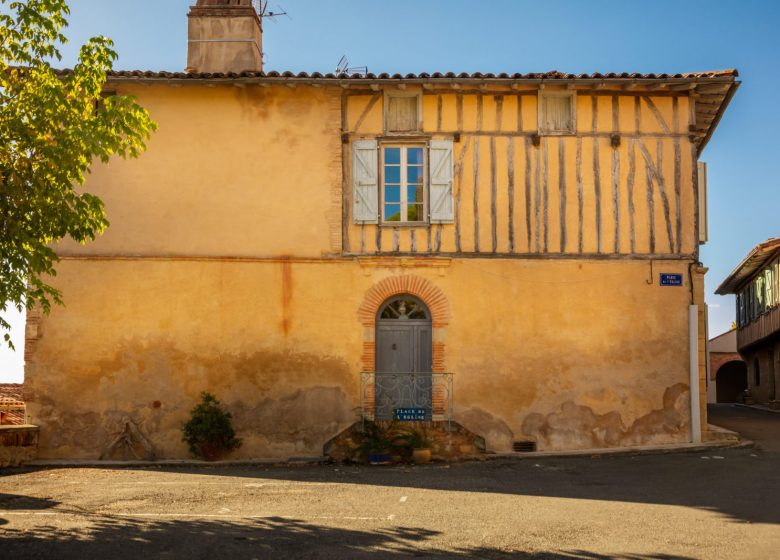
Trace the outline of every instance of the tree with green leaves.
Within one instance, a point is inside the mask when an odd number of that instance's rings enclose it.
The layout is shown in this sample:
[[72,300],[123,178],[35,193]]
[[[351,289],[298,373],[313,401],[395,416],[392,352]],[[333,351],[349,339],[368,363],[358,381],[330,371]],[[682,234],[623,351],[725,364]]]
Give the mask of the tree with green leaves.
[[111,156],[137,157],[156,126],[146,111],[130,96],[103,96],[103,86],[117,56],[110,39],[100,36],[92,38],[81,47],[77,63],[72,70],[58,71],[51,64],[62,59],[59,49],[67,41],[63,33],[69,12],[66,0],[36,0],[16,1],[0,0],[0,329],[10,347],[10,325],[3,315],[12,306],[20,311],[38,306],[47,314],[53,304],[62,304],[61,293],[50,283],[58,258],[51,245],[66,236],[85,244],[109,226],[102,201],[84,190],[85,177],[94,161],[107,162]]

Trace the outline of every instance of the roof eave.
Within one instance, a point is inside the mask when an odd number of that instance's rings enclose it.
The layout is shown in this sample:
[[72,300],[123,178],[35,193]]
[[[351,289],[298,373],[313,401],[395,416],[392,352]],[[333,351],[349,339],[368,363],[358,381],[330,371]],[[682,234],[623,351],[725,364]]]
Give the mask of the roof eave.
[[428,84],[489,84],[509,86],[514,85],[562,85],[575,84],[585,86],[633,85],[639,87],[659,84],[680,85],[707,83],[734,83],[734,79],[730,77],[664,78],[643,78],[639,79],[613,78],[600,79],[590,78],[475,78],[471,77],[383,78],[344,78],[281,76],[221,76],[217,77],[201,76],[184,77],[172,76],[137,76],[109,75],[106,82],[113,83],[129,82],[134,83],[173,83],[180,84],[241,83],[275,84],[283,83],[334,85],[352,85],[393,84],[400,83],[417,85]]
[[[737,293],[750,278],[755,270],[759,269],[780,250],[780,238],[770,238],[752,249],[748,254],[734,269],[715,291],[716,295],[727,295]],[[745,274],[741,274],[744,269],[749,265],[755,263],[761,263],[756,268]]]
[[721,119],[737,90],[741,84],[741,81],[735,80],[732,84],[719,108],[718,112],[710,125],[707,133],[701,142],[698,148],[698,154],[700,155],[703,151],[711,138]]

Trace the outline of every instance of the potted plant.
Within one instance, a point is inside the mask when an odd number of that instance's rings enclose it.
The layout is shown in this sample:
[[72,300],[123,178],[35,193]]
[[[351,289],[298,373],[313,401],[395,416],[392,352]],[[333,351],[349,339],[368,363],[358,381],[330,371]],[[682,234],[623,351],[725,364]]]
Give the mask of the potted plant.
[[398,437],[398,431],[394,421],[386,425],[381,424],[370,420],[364,420],[364,425],[360,437],[359,447],[363,455],[371,465],[385,465],[392,463],[392,451],[396,444]]
[[412,459],[415,464],[425,464],[430,462],[431,458],[431,448],[433,443],[425,428],[421,426],[420,428],[408,430],[404,436],[407,445],[412,448]]
[[215,396],[204,391],[201,395],[201,402],[191,410],[189,421],[182,426],[183,441],[187,443],[191,453],[208,461],[216,461],[231,451],[241,446],[241,440],[235,437],[235,432],[232,426],[232,415],[223,409]]

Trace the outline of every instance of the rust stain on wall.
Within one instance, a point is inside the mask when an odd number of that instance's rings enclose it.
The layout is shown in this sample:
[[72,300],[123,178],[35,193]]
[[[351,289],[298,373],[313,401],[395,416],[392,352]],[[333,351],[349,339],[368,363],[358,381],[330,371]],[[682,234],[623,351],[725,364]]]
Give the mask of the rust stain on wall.
[[662,408],[653,410],[637,419],[627,428],[619,412],[613,411],[603,414],[597,414],[590,407],[579,405],[572,401],[563,402],[559,411],[547,414],[533,413],[526,416],[522,425],[522,430],[525,435],[535,438],[540,449],[580,449],[638,445],[676,441],[689,430],[689,389],[687,385],[679,383],[666,388],[663,397]]
[[281,292],[282,316],[282,329],[285,337],[289,334],[291,319],[291,307],[293,287],[292,266],[290,262],[281,262],[282,276],[282,288]]

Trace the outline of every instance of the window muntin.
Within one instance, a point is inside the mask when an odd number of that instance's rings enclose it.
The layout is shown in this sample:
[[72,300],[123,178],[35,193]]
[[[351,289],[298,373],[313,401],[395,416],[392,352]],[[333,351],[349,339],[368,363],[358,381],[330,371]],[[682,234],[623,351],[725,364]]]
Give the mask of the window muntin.
[[764,284],[765,300],[764,304],[765,310],[768,310],[774,306],[775,302],[775,297],[773,287],[773,267],[768,267],[764,272]]
[[420,223],[426,221],[426,213],[425,192],[426,188],[425,173],[426,166],[424,145],[415,144],[386,144],[381,147],[382,161],[382,221],[389,223]]
[[539,94],[538,126],[540,134],[574,134],[576,131],[576,96],[574,92],[543,92]]
[[380,319],[391,320],[428,320],[430,317],[426,306],[414,298],[406,296],[400,296],[386,303],[379,315]]
[[741,327],[745,324],[744,313],[744,296],[742,292],[738,292],[736,295],[737,326]]

